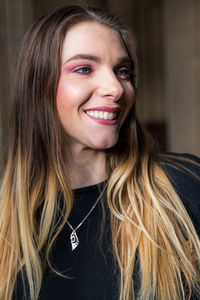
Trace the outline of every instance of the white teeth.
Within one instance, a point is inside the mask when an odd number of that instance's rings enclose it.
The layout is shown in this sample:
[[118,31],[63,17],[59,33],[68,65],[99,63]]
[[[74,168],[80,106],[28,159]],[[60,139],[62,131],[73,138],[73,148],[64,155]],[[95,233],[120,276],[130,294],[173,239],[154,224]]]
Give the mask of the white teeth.
[[87,114],[91,116],[99,119],[112,120],[116,118],[117,114],[116,112],[112,112],[96,111],[86,111]]
[[94,114],[95,118],[98,118],[98,111],[95,111]]
[[99,118],[103,119],[104,118],[104,114],[101,110],[99,113]]
[[109,118],[109,114],[110,113],[106,112],[104,114],[104,119],[108,120]]
[[113,113],[110,113],[109,118],[109,120],[112,120],[113,118]]

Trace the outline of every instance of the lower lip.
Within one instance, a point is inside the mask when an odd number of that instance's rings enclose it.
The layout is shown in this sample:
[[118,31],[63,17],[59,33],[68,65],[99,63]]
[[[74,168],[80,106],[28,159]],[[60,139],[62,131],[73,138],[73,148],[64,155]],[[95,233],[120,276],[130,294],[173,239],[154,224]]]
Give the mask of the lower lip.
[[86,113],[87,116],[96,122],[100,124],[107,125],[115,125],[117,122],[116,118],[115,120],[111,120],[99,119],[91,116],[87,114]]

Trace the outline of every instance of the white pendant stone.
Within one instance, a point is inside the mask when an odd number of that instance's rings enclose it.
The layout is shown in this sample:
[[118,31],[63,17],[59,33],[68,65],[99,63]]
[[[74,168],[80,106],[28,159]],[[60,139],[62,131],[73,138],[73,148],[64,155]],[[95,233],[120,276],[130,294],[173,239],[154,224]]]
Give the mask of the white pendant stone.
[[76,248],[79,244],[79,240],[77,236],[75,229],[74,232],[73,230],[70,236],[71,244],[72,248],[72,252],[75,248],[76,250]]

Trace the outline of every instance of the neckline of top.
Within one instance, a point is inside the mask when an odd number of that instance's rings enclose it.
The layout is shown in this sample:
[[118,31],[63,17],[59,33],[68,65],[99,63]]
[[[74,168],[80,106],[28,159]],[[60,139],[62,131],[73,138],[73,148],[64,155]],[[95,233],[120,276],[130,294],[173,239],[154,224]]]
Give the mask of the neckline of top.
[[72,191],[74,194],[79,193],[85,192],[88,191],[94,190],[98,188],[98,189],[102,189],[105,184],[107,183],[107,179],[99,183],[92,185],[82,187],[78,188],[72,189]]

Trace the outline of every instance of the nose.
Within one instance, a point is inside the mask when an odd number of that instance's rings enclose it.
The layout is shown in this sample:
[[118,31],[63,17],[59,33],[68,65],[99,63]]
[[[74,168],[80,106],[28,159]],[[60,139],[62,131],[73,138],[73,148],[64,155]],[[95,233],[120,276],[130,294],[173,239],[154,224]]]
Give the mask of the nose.
[[98,84],[97,92],[99,96],[104,97],[113,101],[115,101],[119,100],[122,96],[124,92],[123,86],[122,85],[114,72],[109,70],[109,71],[102,72],[102,73],[99,79]]

